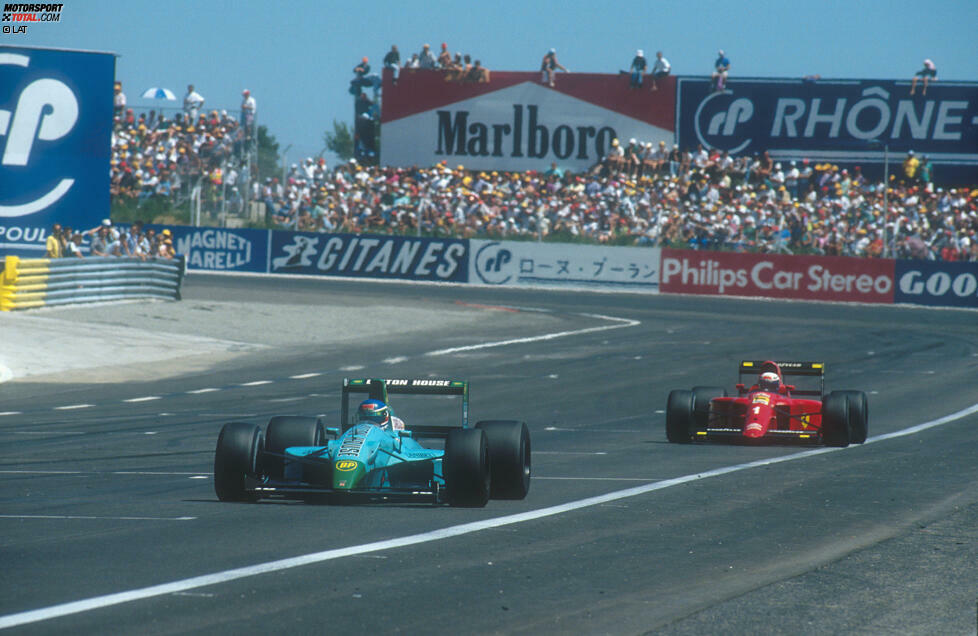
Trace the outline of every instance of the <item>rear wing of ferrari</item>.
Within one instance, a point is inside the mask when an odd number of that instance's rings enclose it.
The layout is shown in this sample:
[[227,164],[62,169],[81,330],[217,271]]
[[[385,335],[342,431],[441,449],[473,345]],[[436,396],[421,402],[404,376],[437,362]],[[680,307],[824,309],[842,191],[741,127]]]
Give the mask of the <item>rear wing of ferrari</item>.
[[[390,395],[396,394],[461,396],[462,410],[462,427],[468,427],[468,382],[463,380],[441,379],[403,379],[393,378],[389,379],[369,378],[344,378],[342,390],[341,424],[344,431],[350,427],[349,410],[349,395],[355,395],[364,399],[376,399],[388,403]],[[449,427],[410,424],[409,429],[420,436],[445,437]]]
[[[817,378],[816,382],[806,384],[818,384],[818,389],[804,387],[793,390],[792,395],[816,395],[821,396],[824,392],[824,382],[825,364],[821,362],[805,361],[775,361],[781,372],[786,384],[794,384],[786,380],[792,376],[799,376],[811,378]],[[765,370],[769,361],[757,360],[741,361],[739,368],[739,382],[749,386],[753,383],[743,383],[745,375],[755,377]]]

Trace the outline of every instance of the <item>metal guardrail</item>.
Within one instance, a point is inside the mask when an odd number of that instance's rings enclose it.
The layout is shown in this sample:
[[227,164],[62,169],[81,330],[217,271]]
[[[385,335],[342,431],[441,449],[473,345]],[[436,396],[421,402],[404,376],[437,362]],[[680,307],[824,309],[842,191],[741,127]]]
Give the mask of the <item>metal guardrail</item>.
[[0,277],[0,310],[5,311],[50,306],[144,298],[180,300],[180,288],[186,269],[185,256],[172,259],[153,258],[144,261],[137,258],[93,257],[82,259],[27,259],[7,255]]

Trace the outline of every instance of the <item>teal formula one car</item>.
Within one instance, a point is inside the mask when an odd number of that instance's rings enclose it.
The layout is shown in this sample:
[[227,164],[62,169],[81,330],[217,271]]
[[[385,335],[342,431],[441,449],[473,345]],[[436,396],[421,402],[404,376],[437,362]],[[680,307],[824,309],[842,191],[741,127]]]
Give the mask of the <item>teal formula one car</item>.
[[[337,503],[360,501],[397,501],[447,503],[454,506],[483,507],[489,499],[524,499],[530,486],[531,448],[529,432],[524,422],[504,420],[479,421],[473,428],[468,425],[468,382],[456,380],[409,379],[343,379],[340,427],[326,427],[318,417],[273,416],[264,431],[260,426],[235,421],[224,425],[218,438],[214,464],[215,491],[221,501],[256,501],[261,498],[284,498]],[[404,394],[460,397],[462,415],[456,426],[417,425],[405,426],[395,417],[387,417],[384,423],[359,417],[361,409],[350,410],[350,397],[362,398],[390,409],[388,397],[397,394]],[[444,440],[444,448],[430,448],[420,443],[420,439]]]

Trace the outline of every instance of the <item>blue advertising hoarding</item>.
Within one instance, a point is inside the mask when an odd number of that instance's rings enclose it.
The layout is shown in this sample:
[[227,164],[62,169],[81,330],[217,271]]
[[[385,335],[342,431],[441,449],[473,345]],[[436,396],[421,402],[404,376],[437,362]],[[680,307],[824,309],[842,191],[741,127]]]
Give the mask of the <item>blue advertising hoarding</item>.
[[209,271],[231,271],[261,273],[267,273],[268,259],[269,230],[179,226],[152,226],[159,233],[166,227],[172,232],[175,251],[187,257],[187,266],[188,270]]
[[915,261],[901,260],[896,262],[896,285],[894,297],[894,303],[909,303],[933,306],[978,308],[978,262]]
[[277,231],[272,233],[269,273],[282,273],[448,282],[468,282],[469,248],[467,240],[377,235],[329,234]]
[[50,227],[56,223],[83,230],[95,227],[101,219],[109,216],[109,162],[113,106],[112,102],[115,61],[114,54],[22,47],[0,46],[0,255],[42,256]]
[[884,156],[888,153],[891,173],[897,170],[909,150],[928,156],[935,166],[935,181],[970,185],[978,181],[978,83],[932,82],[926,94],[909,95],[909,81],[877,80],[843,80],[731,79],[723,92],[712,92],[707,78],[680,78],[677,83],[676,135],[682,148],[706,147],[729,151],[733,156],[769,151],[774,159],[824,161],[852,166],[858,164],[874,177],[881,175]]

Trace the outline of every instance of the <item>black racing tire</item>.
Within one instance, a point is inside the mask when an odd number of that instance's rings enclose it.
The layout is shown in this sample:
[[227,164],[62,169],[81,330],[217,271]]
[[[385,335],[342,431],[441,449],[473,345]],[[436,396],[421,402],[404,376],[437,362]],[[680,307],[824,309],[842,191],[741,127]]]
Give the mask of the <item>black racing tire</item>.
[[849,395],[844,392],[834,392],[827,394],[822,404],[822,438],[827,446],[847,447],[852,439]]
[[693,416],[693,392],[688,390],[672,390],[668,396],[666,414],[666,432],[668,441],[674,443],[687,443],[691,441]]
[[255,478],[259,476],[259,458],[263,450],[263,438],[261,428],[256,425],[238,422],[232,422],[224,425],[217,441],[214,464],[214,487],[219,500],[235,502],[257,502],[257,495],[246,490],[246,479],[250,477]]
[[271,479],[280,480],[284,478],[284,458],[273,456],[267,453],[284,454],[286,448],[297,446],[325,446],[325,429],[319,418],[299,416],[275,416],[270,419],[266,429],[265,438],[265,455],[262,462],[264,473]]
[[475,428],[485,431],[489,448],[491,484],[490,498],[498,499],[523,500],[526,496],[530,487],[531,471],[531,442],[527,426],[524,422],[516,421],[493,420],[477,422]]
[[836,391],[836,393],[841,393],[846,394],[849,398],[849,408],[851,443],[860,444],[864,443],[868,435],[868,399],[865,392],[852,390],[845,391]]
[[491,477],[488,440],[484,430],[473,428],[460,428],[450,430],[446,439],[443,461],[443,471],[449,504],[458,507],[484,507],[489,500],[491,489]]
[[727,397],[727,391],[723,387],[711,386],[696,386],[692,388],[693,397],[692,422],[693,430],[705,430],[709,422],[709,415],[710,401],[716,397]]

